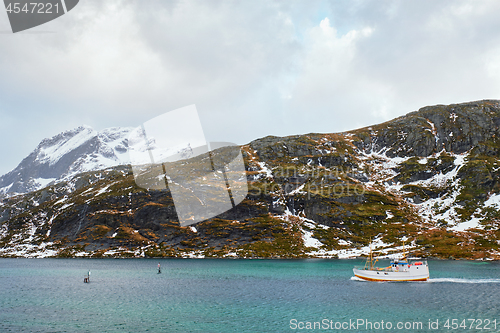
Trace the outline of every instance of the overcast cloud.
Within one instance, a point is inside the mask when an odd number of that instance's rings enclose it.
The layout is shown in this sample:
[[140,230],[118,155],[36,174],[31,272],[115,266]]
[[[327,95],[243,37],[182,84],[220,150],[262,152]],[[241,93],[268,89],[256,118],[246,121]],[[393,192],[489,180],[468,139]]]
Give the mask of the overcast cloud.
[[315,132],[338,132],[382,122],[432,104],[445,104],[500,97],[500,1],[309,1],[160,1],[80,0],[78,6],[60,18],[23,33],[11,34],[5,9],[0,9],[0,117],[1,154],[0,175],[12,169],[44,138],[86,123],[97,130],[117,126],[136,126],[162,113],[196,103],[208,140],[223,140],[242,144],[267,135],[288,135]]

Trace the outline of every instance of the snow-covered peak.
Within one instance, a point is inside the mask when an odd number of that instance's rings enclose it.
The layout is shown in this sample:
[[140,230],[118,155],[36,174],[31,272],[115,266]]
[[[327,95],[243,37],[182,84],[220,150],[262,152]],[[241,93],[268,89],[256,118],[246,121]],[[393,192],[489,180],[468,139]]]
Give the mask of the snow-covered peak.
[[87,126],[81,126],[77,128],[69,131],[63,132],[49,139],[45,139],[40,143],[35,151],[37,154],[36,161],[43,163],[48,163],[52,165],[56,163],[65,155],[81,146],[98,135],[98,132]]
[[133,128],[127,128],[115,127],[97,131],[88,126],[80,126],[80,127],[60,133],[50,138],[42,140],[35,150],[27,157],[13,170],[0,178],[0,194],[13,193],[24,193],[39,189],[53,182],[81,173],[129,163],[127,151],[127,139],[130,132]]

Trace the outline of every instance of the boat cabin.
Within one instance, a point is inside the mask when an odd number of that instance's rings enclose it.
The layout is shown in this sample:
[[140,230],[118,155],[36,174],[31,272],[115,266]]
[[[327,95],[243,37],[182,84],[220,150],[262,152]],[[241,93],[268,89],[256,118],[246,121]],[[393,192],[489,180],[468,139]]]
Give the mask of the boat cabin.
[[395,260],[391,262],[391,267],[392,271],[396,271],[405,272],[409,270],[409,265],[407,261],[405,260],[403,261]]

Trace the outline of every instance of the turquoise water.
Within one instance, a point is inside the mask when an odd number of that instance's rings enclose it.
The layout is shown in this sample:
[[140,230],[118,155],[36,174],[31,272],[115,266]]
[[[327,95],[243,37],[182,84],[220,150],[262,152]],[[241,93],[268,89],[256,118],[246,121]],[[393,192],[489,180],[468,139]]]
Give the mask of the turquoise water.
[[[379,283],[352,280],[352,266],[363,264],[358,260],[280,260],[154,259],[0,259],[0,332],[256,332],[316,332],[331,331],[372,332],[376,331],[395,332],[500,332],[500,262],[430,261],[431,280],[427,282],[401,283]],[[447,319],[457,319],[457,326],[468,318],[467,327],[454,329],[444,327]],[[91,269],[91,283],[83,283],[83,277]],[[157,274],[157,262],[161,262],[162,274]],[[324,325],[314,331],[314,323]],[[428,324],[437,322],[437,326],[430,329]],[[397,323],[403,324],[402,329],[397,330]],[[388,330],[387,322],[394,326]],[[485,320],[491,321],[487,327]],[[360,325],[353,327],[352,322]]]

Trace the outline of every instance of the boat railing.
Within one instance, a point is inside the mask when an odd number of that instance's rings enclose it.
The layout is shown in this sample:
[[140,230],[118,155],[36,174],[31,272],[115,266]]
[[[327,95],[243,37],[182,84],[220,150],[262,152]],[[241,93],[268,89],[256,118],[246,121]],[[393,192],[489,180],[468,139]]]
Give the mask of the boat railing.
[[354,266],[355,269],[360,270],[366,270],[383,271],[392,271],[392,267],[391,266],[385,267],[374,267],[370,269],[369,267],[363,266]]
[[[392,265],[390,265],[386,267],[377,267],[373,266],[371,269],[369,266],[365,265],[366,266],[354,266],[355,269],[362,270],[382,271],[394,271]],[[418,260],[420,261],[406,263],[408,264],[408,267],[413,266],[418,266],[422,265],[423,266],[427,266],[428,264],[426,260]]]

